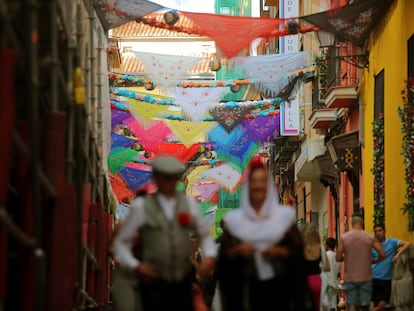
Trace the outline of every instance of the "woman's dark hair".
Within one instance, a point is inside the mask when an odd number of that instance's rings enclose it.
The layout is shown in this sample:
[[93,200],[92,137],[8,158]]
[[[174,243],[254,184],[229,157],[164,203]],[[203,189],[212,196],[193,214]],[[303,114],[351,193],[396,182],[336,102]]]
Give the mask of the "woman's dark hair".
[[337,247],[337,242],[335,238],[330,237],[326,239],[325,244],[331,249],[335,249],[336,245]]

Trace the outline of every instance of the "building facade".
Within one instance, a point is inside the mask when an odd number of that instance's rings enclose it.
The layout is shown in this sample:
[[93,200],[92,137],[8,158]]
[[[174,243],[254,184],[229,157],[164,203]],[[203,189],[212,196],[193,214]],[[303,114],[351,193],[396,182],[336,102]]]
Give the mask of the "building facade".
[[[368,177],[363,180],[362,188],[364,195],[362,203],[365,209],[367,231],[372,229],[372,223],[384,219],[389,237],[393,236],[406,240],[413,241],[414,237],[413,219],[409,220],[409,213],[403,213],[402,209],[407,200],[406,195],[407,183],[404,177],[406,175],[404,161],[412,162],[413,158],[406,158],[402,155],[403,145],[402,122],[397,109],[403,106],[402,91],[406,86],[405,82],[410,77],[414,77],[414,22],[409,12],[414,12],[414,2],[407,0],[397,0],[388,13],[386,18],[371,35],[367,45],[369,52],[369,70],[363,72],[362,78],[363,116],[362,146],[363,154],[363,175]],[[375,138],[374,130],[381,127],[383,123],[383,146],[382,153]],[[382,165],[383,177],[377,179],[369,178],[373,169],[380,169]],[[373,154],[381,151],[383,162]],[[376,194],[375,187],[379,187],[383,196]]]

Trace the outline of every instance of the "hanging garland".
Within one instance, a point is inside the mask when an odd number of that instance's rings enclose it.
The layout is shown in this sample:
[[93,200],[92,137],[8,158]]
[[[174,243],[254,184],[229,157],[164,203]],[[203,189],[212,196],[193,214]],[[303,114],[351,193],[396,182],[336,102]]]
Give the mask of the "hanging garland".
[[402,107],[398,107],[398,113],[401,119],[401,130],[403,135],[402,144],[402,150],[401,154],[404,158],[406,189],[405,197],[407,200],[402,209],[404,214],[408,212],[410,223],[410,230],[414,230],[414,165],[412,161],[414,154],[414,78],[410,78],[406,83],[406,87],[402,92],[404,104]]
[[[146,102],[151,104],[164,105],[170,105],[172,106],[176,104],[173,99],[163,99],[146,94],[139,93],[137,92],[119,88],[113,88],[109,91],[113,95],[128,97],[139,101]],[[260,108],[272,106],[276,106],[279,107],[280,103],[285,100],[282,98],[278,97],[276,98],[272,98],[260,100],[247,101],[239,102],[231,101],[223,103],[216,103],[215,106],[218,107],[224,107],[228,108],[237,107],[247,106],[251,108]],[[121,105],[117,104],[117,107],[122,110],[127,110],[127,106],[123,104]]]
[[374,225],[379,224],[385,224],[385,197],[384,193],[385,189],[384,184],[384,118],[381,112],[378,117],[372,122],[373,130],[373,159],[374,163],[373,167],[371,171],[374,177]]

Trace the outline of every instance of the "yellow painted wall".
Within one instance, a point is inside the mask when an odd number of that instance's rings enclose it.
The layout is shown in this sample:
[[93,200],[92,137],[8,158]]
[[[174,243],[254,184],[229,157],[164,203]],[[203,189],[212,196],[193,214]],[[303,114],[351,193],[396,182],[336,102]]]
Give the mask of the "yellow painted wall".
[[407,41],[414,32],[414,0],[398,0],[386,20],[384,29],[377,35],[372,35],[368,46],[369,52],[369,69],[364,69],[361,87],[361,93],[363,97],[364,111],[364,131],[363,167],[365,202],[362,203],[366,210],[366,230],[373,233],[373,180],[371,170],[373,166],[373,154],[372,123],[374,115],[374,76],[384,69],[385,89],[384,94],[385,138],[385,212],[387,235],[409,241],[414,242],[414,232],[407,232],[407,215],[402,215],[401,208],[405,201],[405,185],[403,160],[401,154],[401,122],[397,112],[397,107],[403,104],[401,94],[407,75]]

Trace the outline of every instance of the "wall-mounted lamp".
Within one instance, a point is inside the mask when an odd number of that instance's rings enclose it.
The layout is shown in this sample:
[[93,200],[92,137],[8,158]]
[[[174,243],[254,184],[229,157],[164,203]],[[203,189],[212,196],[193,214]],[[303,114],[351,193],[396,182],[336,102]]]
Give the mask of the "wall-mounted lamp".
[[[326,58],[327,60],[332,59],[337,59],[348,63],[359,68],[368,68],[369,60],[368,53],[362,53],[364,54],[344,55],[336,55],[338,56],[327,55]],[[315,32],[317,39],[319,48],[331,48],[336,46],[337,39],[335,34],[324,30],[320,30]]]

